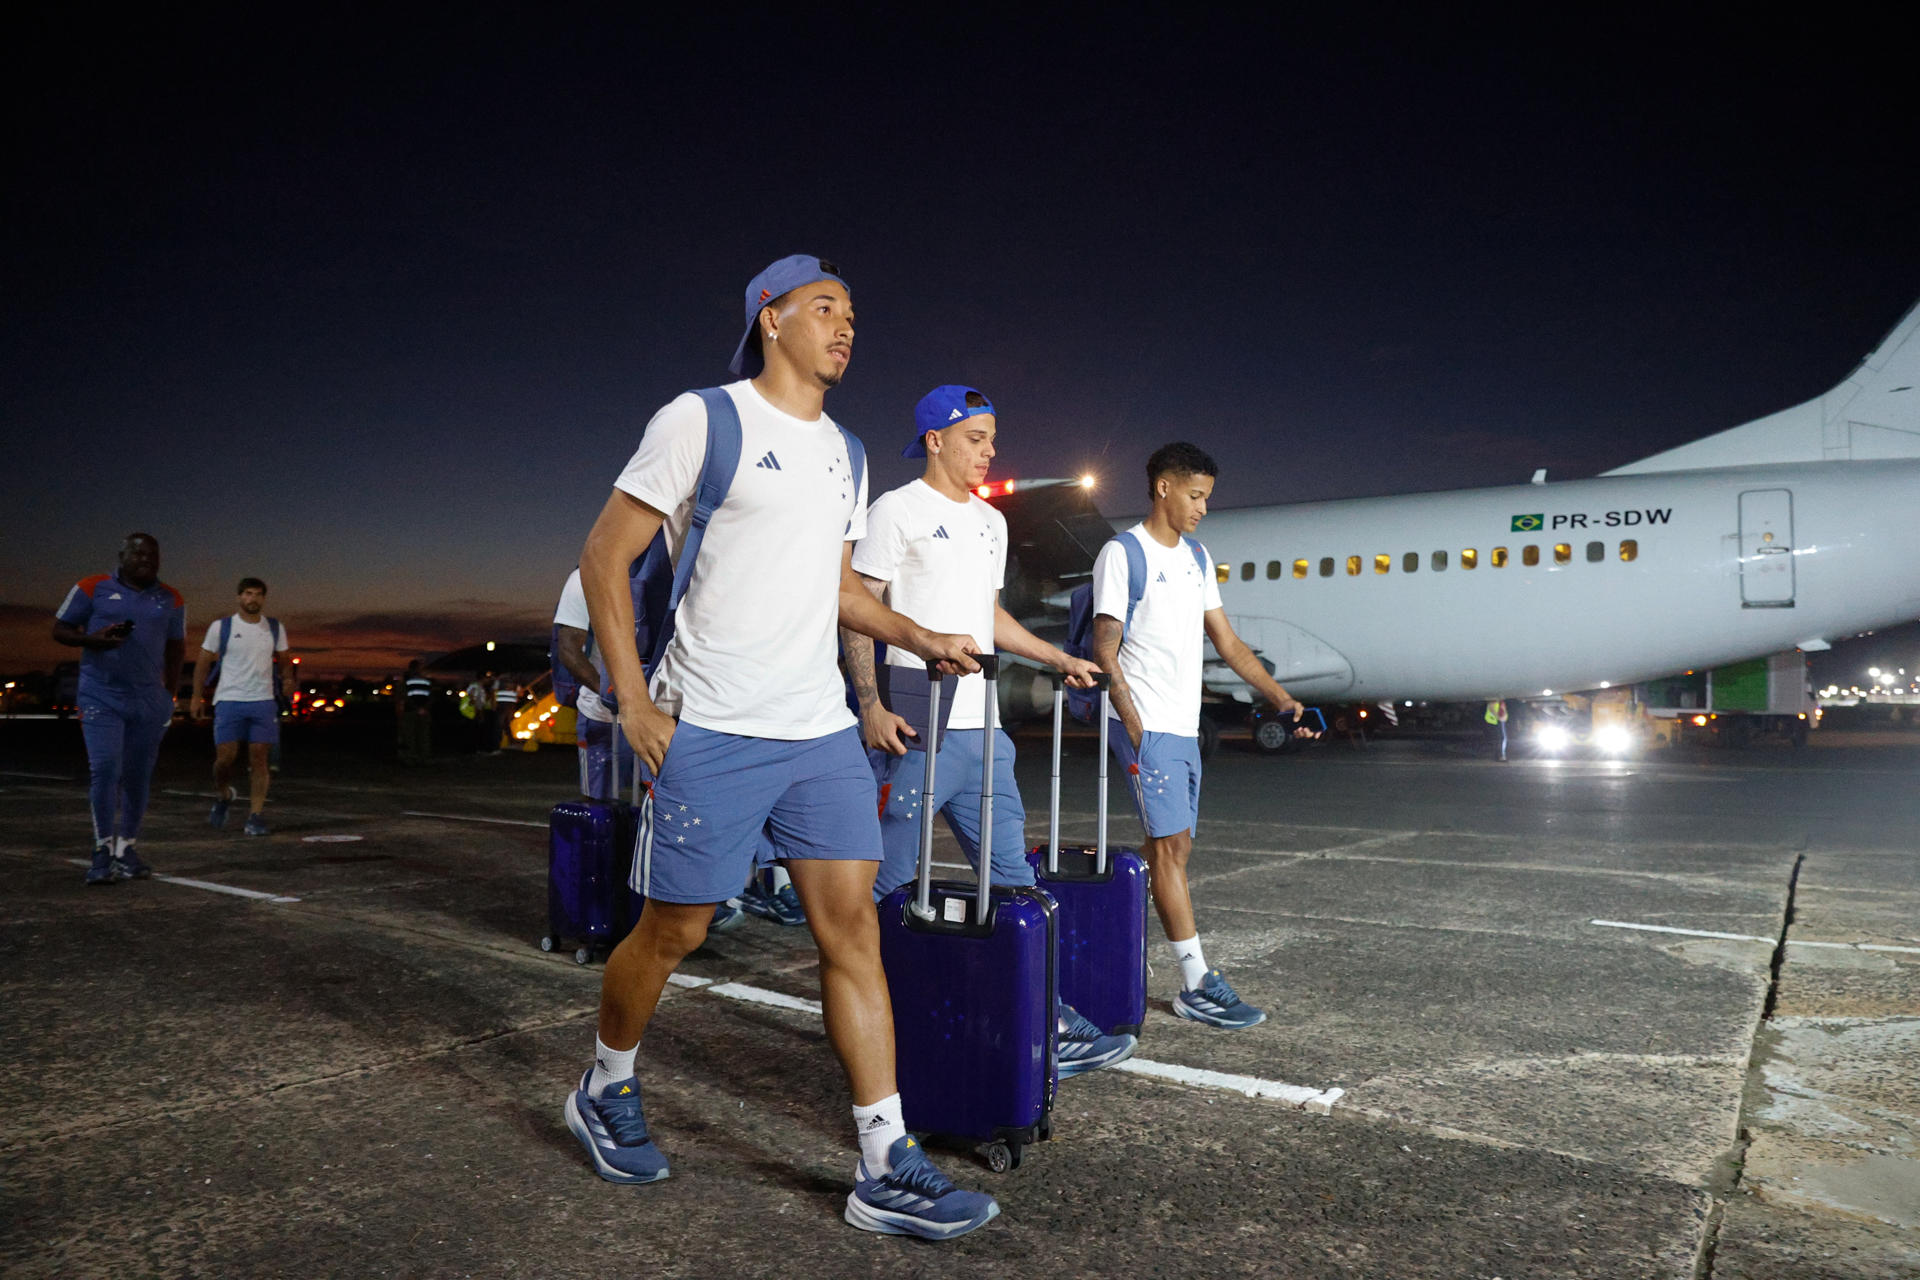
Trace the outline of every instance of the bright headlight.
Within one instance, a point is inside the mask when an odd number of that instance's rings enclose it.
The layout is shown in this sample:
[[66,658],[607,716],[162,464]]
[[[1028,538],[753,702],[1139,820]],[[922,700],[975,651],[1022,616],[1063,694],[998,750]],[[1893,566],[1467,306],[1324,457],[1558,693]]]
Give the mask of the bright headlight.
[[1594,744],[1603,754],[1614,756],[1628,754],[1633,746],[1633,735],[1623,727],[1615,725],[1602,728],[1594,733]]
[[1551,752],[1557,752],[1565,749],[1570,743],[1571,739],[1567,730],[1557,725],[1548,725],[1539,729],[1535,735],[1535,742],[1541,749]]

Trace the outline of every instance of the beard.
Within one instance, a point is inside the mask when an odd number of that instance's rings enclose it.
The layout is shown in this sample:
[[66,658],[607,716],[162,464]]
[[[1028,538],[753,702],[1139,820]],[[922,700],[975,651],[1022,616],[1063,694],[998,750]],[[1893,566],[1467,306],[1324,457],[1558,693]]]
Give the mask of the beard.
[[814,376],[823,390],[830,390],[837,387],[843,376],[843,370],[836,368],[816,372]]

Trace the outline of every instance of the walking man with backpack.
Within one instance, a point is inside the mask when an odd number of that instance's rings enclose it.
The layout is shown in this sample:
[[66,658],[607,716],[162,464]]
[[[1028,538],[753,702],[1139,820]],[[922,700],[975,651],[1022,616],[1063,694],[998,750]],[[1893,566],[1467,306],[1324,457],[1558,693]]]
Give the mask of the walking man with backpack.
[[[632,885],[647,901],[638,923],[604,968],[595,1063],[565,1100],[565,1119],[604,1179],[635,1184],[660,1180],[669,1170],[645,1123],[634,1059],[668,976],[705,937],[713,908],[744,884],[763,836],[789,871],[819,948],[822,1004],[828,1038],[847,1073],[861,1155],[843,1216],[860,1229],[946,1240],[981,1226],[999,1211],[992,1197],[959,1189],[933,1166],[904,1127],[894,1071],[892,1020],[870,889],[881,850],[872,781],[835,662],[837,621],[958,673],[977,669],[968,636],[936,634],[883,606],[850,569],[851,546],[865,531],[864,452],[824,411],[823,399],[849,365],[855,326],[850,291],[834,266],[801,254],[773,263],[747,286],[744,331],[731,368],[747,380],[677,398],[654,416],[588,538],[579,563],[593,629],[620,702],[620,728],[650,774]],[[649,664],[636,645],[629,568],[663,528],[674,555],[673,595]]]
[[237,790],[232,786],[241,745],[247,746],[251,808],[243,830],[246,836],[265,836],[270,833],[263,816],[269,788],[271,747],[279,741],[279,710],[287,691],[282,686],[283,665],[280,656],[288,651],[288,638],[278,619],[262,616],[268,587],[260,578],[246,577],[238,585],[238,611],[211,624],[195,661],[189,715],[196,721],[204,720],[211,686],[215,745],[214,780],[217,794],[208,819],[212,827],[224,827]]
[[[997,419],[993,404],[975,388],[947,384],[926,394],[915,407],[915,435],[900,456],[926,459],[923,477],[875,499],[867,514],[867,533],[853,552],[852,567],[873,595],[922,625],[969,635],[984,650],[1006,651],[1060,669],[1076,687],[1092,687],[1099,667],[1037,638],[999,605],[1007,558],[1007,527],[1003,513],[975,494],[995,455]],[[925,759],[918,749],[919,728],[886,706],[880,694],[872,639],[843,628],[841,638],[868,748],[888,754],[879,784],[886,803],[880,820],[884,855],[873,893],[878,899],[915,878],[922,803],[943,814],[968,859],[980,871],[982,775],[985,732],[984,678],[964,676],[951,694],[937,761],[938,793],[927,797],[906,780],[923,777]],[[1025,812],[1014,775],[1014,743],[995,727],[991,879],[998,885],[1031,886],[1037,879],[1025,856]],[[1057,1009],[1059,1071],[1063,1079],[1125,1060],[1137,1044],[1133,1035],[1108,1036],[1064,1003]],[[888,650],[889,674],[923,687],[925,663],[911,652]]]
[[1146,465],[1151,511],[1143,521],[1108,542],[1097,556],[1092,583],[1092,652],[1110,677],[1112,718],[1122,731],[1109,736],[1147,837],[1140,850],[1150,869],[1153,901],[1181,971],[1182,989],[1172,1002],[1175,1015],[1211,1026],[1237,1030],[1265,1021],[1266,1013],[1241,999],[1218,969],[1205,962],[1188,887],[1187,870],[1198,814],[1201,774],[1198,740],[1204,649],[1207,640],[1230,668],[1281,714],[1299,720],[1305,708],[1282,688],[1230,626],[1206,550],[1191,534],[1205,515],[1218,471],[1213,459],[1192,444],[1173,443],[1156,450]]

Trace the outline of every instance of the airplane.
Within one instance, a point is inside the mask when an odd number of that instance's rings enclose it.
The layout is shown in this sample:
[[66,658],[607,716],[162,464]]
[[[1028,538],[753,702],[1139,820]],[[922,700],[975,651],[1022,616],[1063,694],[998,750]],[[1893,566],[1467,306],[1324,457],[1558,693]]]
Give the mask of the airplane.
[[[1565,692],[1613,688],[1790,649],[1821,651],[1838,639],[1920,617],[1920,303],[1850,375],[1821,397],[1587,479],[1488,488],[1221,510],[1208,514],[1196,534],[1212,554],[1224,607],[1237,632],[1269,662],[1283,686],[1305,701],[1466,700],[1551,697]],[[1059,484],[1050,510],[1009,514],[1013,556],[1005,602],[1016,615],[1061,609],[1073,582],[1084,579],[1106,523],[1073,506],[1075,485]],[[1247,703],[1246,687],[1215,661],[1206,673],[1209,692]],[[1014,589],[1024,555],[1028,581]]]

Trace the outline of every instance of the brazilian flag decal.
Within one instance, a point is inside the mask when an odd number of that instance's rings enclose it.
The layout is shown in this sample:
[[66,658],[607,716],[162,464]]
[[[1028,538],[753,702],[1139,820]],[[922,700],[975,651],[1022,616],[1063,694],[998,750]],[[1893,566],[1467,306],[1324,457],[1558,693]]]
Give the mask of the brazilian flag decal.
[[1510,532],[1532,532],[1540,530],[1544,524],[1544,514],[1537,514],[1514,515],[1511,519]]

